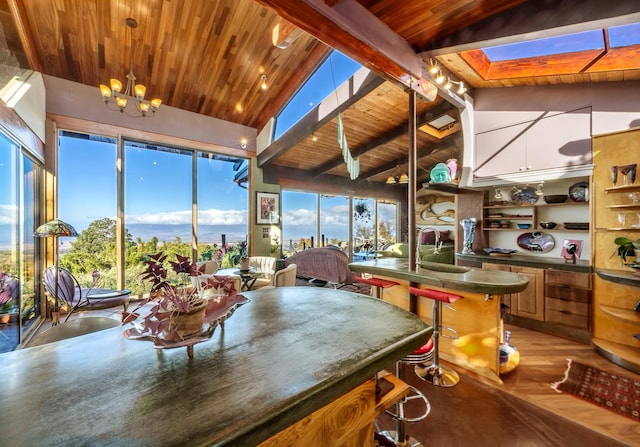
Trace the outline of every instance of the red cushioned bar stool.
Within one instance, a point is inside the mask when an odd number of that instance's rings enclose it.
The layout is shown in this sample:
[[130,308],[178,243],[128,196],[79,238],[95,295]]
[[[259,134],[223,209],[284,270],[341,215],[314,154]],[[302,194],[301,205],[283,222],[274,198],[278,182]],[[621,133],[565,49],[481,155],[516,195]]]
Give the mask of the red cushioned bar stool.
[[391,280],[381,279],[383,278],[370,277],[358,276],[354,279],[358,282],[370,285],[370,286],[375,287],[375,297],[379,299],[383,299],[383,293],[384,289],[395,286],[399,285],[399,283]]
[[[397,446],[419,447],[423,445],[414,438],[406,434],[405,427],[406,423],[418,422],[426,418],[430,412],[431,408],[429,401],[424,394],[413,386],[409,385],[409,393],[401,399],[395,403],[395,412],[391,410],[385,410],[396,422],[396,431],[388,430],[379,433]],[[395,363],[395,376],[404,381],[402,374],[402,364],[419,365],[431,361],[434,354],[434,343],[433,338],[430,338],[427,343],[410,354]],[[408,409],[405,407],[408,402],[417,399],[422,401],[422,405],[418,405],[418,409],[425,408],[416,416],[408,416]],[[412,412],[416,411],[416,407],[412,406]]]
[[[456,385],[460,380],[457,371],[442,368],[439,363],[439,337],[441,336],[454,339],[458,337],[457,333],[453,328],[446,327],[441,325],[442,309],[442,303],[451,304],[463,298],[462,296],[442,291],[430,289],[422,289],[410,286],[409,290],[411,294],[428,298],[434,300],[433,305],[433,315],[432,319],[434,347],[433,361],[429,366],[420,365],[416,365],[415,370],[416,374],[424,380],[437,386],[448,387]],[[446,329],[454,334],[452,335],[442,335],[442,331]]]

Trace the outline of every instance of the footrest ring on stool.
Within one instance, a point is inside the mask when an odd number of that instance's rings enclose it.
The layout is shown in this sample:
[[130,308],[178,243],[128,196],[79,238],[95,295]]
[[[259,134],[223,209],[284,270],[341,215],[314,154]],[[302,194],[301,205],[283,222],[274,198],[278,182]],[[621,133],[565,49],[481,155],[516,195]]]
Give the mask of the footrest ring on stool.
[[[418,422],[426,418],[429,414],[431,410],[431,406],[425,395],[415,387],[409,385],[409,390],[410,394],[402,398],[396,406],[401,406],[397,414],[390,410],[385,410],[385,412],[397,421],[409,423]],[[424,411],[421,415],[413,417],[409,417],[404,414],[404,404],[409,400],[421,399],[424,403],[425,407]]]

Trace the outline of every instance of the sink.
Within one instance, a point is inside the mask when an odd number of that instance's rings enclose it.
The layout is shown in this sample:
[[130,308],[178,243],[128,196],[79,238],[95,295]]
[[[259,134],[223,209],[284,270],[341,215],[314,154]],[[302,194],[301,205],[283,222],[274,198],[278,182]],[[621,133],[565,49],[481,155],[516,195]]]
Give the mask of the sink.
[[472,268],[462,266],[458,266],[454,265],[437,263],[433,262],[428,262],[422,261],[419,268],[433,271],[449,273],[464,273],[469,272]]

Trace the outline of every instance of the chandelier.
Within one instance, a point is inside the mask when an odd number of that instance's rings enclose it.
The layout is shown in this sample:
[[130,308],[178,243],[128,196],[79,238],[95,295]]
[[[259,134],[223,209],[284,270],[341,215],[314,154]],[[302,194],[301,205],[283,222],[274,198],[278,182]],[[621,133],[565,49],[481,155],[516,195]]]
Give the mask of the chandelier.
[[[120,93],[122,89],[122,84],[118,79],[112,78],[109,86],[102,84],[100,86],[100,91],[104,102],[110,110],[117,110],[125,114],[125,110],[129,101],[132,100],[138,113],[143,117],[147,116],[150,111],[153,115],[162,103],[161,99],[155,98],[149,101],[144,99],[146,88],[144,85],[135,83],[136,78],[133,72],[133,31],[138,25],[135,19],[131,18],[126,18],[126,24],[130,29],[130,69],[127,75],[127,81],[124,93]],[[114,102],[117,107],[116,109],[110,107]],[[128,113],[127,113],[128,116],[136,117]]]

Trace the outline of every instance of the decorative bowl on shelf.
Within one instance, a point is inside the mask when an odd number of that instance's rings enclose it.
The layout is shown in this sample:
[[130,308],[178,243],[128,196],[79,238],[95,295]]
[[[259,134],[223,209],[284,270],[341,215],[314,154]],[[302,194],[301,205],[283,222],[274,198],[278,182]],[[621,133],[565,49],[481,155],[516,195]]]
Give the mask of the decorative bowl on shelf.
[[543,197],[546,203],[563,203],[567,200],[568,196],[567,194],[562,194],[558,195],[546,195]]
[[542,221],[541,220],[540,225],[543,229],[547,229],[547,230],[555,228],[557,225],[557,223],[549,221]]
[[519,229],[527,229],[531,228],[531,224],[527,223],[518,223],[517,225]]

